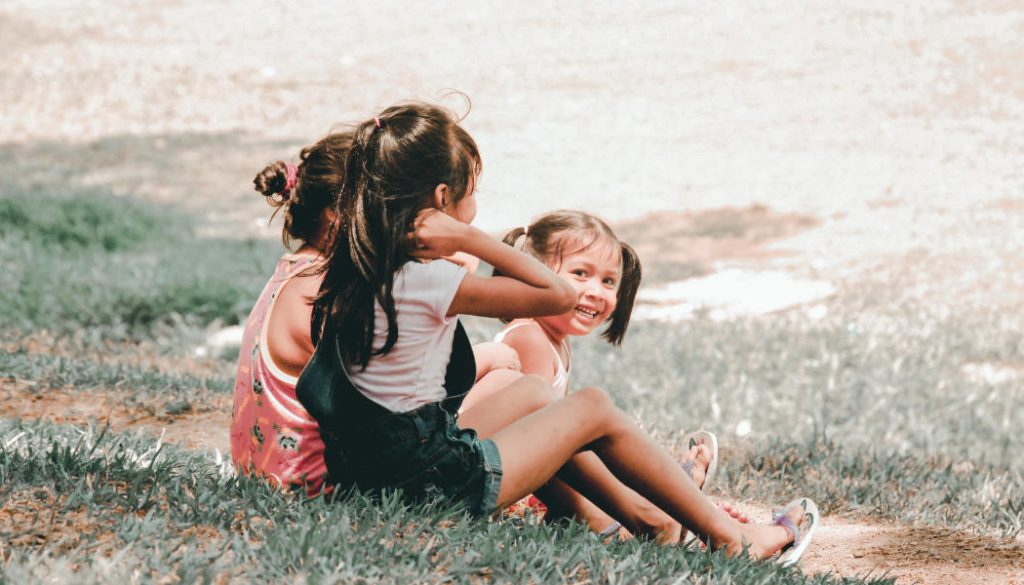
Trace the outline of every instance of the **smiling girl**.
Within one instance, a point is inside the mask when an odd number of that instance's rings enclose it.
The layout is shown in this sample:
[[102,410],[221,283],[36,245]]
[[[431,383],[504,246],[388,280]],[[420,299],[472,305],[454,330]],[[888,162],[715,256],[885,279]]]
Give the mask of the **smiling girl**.
[[[588,335],[607,323],[603,336],[611,345],[620,346],[627,329],[642,273],[640,261],[632,247],[618,239],[608,224],[594,215],[582,211],[560,210],[539,216],[529,225],[511,230],[504,238],[505,243],[540,260],[572,287],[576,296],[576,303],[570,311],[555,315],[513,320],[493,339],[514,349],[519,355],[522,373],[539,376],[552,385],[555,401],[568,395],[572,356],[569,337]],[[548,520],[571,516],[583,520],[595,531],[608,535],[614,534],[623,523],[631,533],[654,537],[666,542],[677,542],[683,534],[681,525],[655,506],[617,481],[593,453],[582,453],[576,457],[577,463],[586,467],[593,478],[602,478],[605,491],[616,494],[614,505],[602,510],[556,478],[537,492],[540,502],[532,498],[519,505],[539,509]],[[714,440],[710,433],[696,432],[682,465],[698,487],[704,489],[717,466],[717,449],[709,442]],[[470,392],[463,404],[466,410],[501,388],[484,380]],[[742,522],[747,519],[729,506],[722,507]]]

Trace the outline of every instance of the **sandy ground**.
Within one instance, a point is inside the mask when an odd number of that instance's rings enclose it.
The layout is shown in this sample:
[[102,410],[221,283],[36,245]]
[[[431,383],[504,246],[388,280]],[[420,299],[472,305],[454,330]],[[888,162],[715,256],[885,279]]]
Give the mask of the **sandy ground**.
[[[759,242],[732,242],[734,255],[711,249],[701,271],[779,272],[832,286],[886,270],[895,263],[925,276],[905,293],[952,306],[1020,301],[1024,283],[1024,181],[1024,70],[1016,63],[1024,48],[1024,5],[1016,1],[849,2],[693,3],[671,9],[576,1],[541,7],[435,2],[429,8],[391,1],[331,3],[171,0],[140,4],[126,1],[9,0],[0,5],[0,163],[19,172],[18,183],[46,187],[53,180],[183,206],[204,214],[203,234],[275,237],[276,227],[266,225],[267,207],[249,188],[252,175],[268,160],[288,157],[336,123],[363,119],[400,98],[429,98],[462,108],[458,97],[440,98],[447,87],[469,94],[474,106],[465,124],[479,141],[485,160],[478,225],[496,232],[552,207],[585,207],[647,237],[645,261],[672,263],[677,240],[645,231],[666,213],[764,205],[781,231]],[[1023,583],[1020,547],[942,531],[828,518],[804,569],[849,574],[889,572],[903,583]],[[195,405],[193,412],[170,418],[131,410],[113,395],[84,405],[59,392],[40,397],[11,380],[0,382],[0,416],[55,417],[71,422],[108,419],[117,428],[166,429],[166,438],[194,446],[226,448],[227,404]]]

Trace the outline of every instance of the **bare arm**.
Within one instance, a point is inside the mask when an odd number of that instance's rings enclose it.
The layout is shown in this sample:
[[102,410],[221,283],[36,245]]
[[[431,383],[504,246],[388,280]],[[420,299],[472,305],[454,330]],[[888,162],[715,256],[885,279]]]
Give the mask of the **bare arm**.
[[502,243],[477,229],[434,209],[420,211],[415,222],[415,230],[410,238],[416,245],[412,255],[422,259],[433,259],[448,256],[459,251],[468,253],[492,265],[505,276],[484,279],[470,274],[464,278],[449,309],[448,316],[466,314],[499,318],[517,318],[560,314],[572,309],[576,302],[576,294],[571,286],[536,259]]
[[515,350],[520,358],[520,369],[523,374],[530,374],[539,376],[549,383],[553,383],[556,373],[557,365],[547,337],[538,325],[530,324],[516,328],[505,335],[503,342]]
[[498,369],[520,370],[520,359],[515,349],[508,345],[497,342],[481,342],[472,346],[477,368],[476,380],[479,380],[490,371]]
[[310,358],[314,350],[310,334],[310,324],[312,317],[312,307],[308,301],[318,293],[323,274],[297,276],[283,286],[268,317],[267,332],[267,348],[274,364],[285,373],[292,376],[298,376]]

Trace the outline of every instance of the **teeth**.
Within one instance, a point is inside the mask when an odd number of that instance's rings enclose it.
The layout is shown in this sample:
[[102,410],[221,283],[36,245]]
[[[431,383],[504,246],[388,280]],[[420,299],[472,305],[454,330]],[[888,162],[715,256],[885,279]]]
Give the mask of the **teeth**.
[[597,311],[594,311],[586,309],[581,307],[577,307],[576,310],[578,312],[588,316],[588,317],[593,318],[597,316]]

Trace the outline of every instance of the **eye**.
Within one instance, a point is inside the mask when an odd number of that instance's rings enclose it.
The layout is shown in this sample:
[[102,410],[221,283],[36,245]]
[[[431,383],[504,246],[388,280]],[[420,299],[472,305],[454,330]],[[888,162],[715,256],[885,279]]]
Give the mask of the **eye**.
[[587,274],[586,270],[578,268],[579,269],[573,269],[570,273],[575,276],[582,278],[586,278]]
[[606,286],[612,287],[616,287],[618,283],[617,279],[609,277],[603,280],[603,284]]

